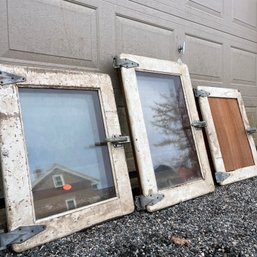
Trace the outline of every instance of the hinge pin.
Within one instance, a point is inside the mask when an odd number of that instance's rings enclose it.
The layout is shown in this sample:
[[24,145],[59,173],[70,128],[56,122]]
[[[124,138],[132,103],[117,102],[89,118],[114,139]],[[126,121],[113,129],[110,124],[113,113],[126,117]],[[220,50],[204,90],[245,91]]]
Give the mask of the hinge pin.
[[149,194],[151,195],[143,196],[145,195],[136,196],[135,199],[135,204],[138,211],[142,210],[146,210],[148,206],[152,206],[159,202],[160,201],[164,198],[164,195],[162,194]]
[[121,67],[129,69],[127,68],[134,68],[139,66],[139,64],[126,58],[122,59],[116,56],[116,57],[113,58],[113,67],[116,68],[121,68]]
[[195,97],[207,97],[211,94],[210,93],[204,90],[199,90],[195,88],[193,89]]
[[0,71],[0,84],[3,85],[13,84],[21,82],[25,82],[25,78],[21,76],[14,74],[2,71]]
[[205,121],[193,121],[191,125],[192,126],[199,129],[207,127],[207,122]]
[[247,129],[246,130],[247,134],[250,135],[256,133],[257,133],[257,128],[249,128]]

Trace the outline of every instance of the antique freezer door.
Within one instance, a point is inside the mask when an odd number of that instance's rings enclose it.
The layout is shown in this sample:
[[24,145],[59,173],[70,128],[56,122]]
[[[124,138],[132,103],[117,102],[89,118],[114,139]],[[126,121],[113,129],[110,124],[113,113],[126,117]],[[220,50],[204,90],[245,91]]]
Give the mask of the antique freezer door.
[[[19,75],[24,77],[25,82],[16,84],[11,81],[0,87],[1,132],[1,155],[7,211],[8,227],[10,232],[22,226],[43,225],[45,230],[23,243],[13,245],[14,251],[21,251],[66,235],[106,220],[132,212],[134,208],[124,153],[122,145],[128,139],[124,136],[120,141],[120,130],[111,82],[108,75],[81,72],[49,71],[26,68],[6,66],[1,65],[1,71]],[[4,73],[2,85],[8,80],[8,75]]]
[[257,155],[253,137],[250,135],[257,132],[257,129],[250,128],[241,94],[238,90],[210,87],[197,86],[196,96],[197,94],[202,115],[207,121],[208,125],[206,128],[207,136],[215,169],[216,180],[219,184],[224,185],[255,176],[257,176]]
[[184,64],[132,55],[123,54],[114,60],[114,66],[120,68],[130,123],[137,164],[138,166],[143,195],[137,198],[136,204],[139,209],[146,209],[151,212],[207,193],[213,191],[214,187],[209,165],[201,128],[206,123],[199,121],[189,75],[187,68]]

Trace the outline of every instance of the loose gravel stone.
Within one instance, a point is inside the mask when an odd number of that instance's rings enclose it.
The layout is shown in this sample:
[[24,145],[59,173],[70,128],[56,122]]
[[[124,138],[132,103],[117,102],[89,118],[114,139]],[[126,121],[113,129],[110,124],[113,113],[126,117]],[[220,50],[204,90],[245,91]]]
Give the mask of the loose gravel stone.
[[[11,257],[9,256],[48,257],[53,257],[57,256],[66,257],[110,257],[139,257],[143,256],[152,257],[232,257],[257,257],[257,177],[230,185],[217,187],[215,192],[153,213],[135,212],[124,217],[113,220],[73,234],[63,238],[18,254],[7,251],[0,252],[0,256]],[[176,244],[170,239],[173,237],[188,240],[190,243],[182,245]]]

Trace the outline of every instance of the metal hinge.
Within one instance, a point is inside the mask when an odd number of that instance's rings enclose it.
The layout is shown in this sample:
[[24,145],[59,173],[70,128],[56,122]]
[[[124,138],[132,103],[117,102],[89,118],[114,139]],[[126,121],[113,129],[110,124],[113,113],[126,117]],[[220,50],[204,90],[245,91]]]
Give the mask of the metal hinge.
[[249,128],[247,129],[246,130],[247,134],[251,135],[252,134],[257,133],[257,128]]
[[113,144],[115,148],[117,147],[121,147],[123,144],[130,143],[130,139],[129,136],[115,135],[111,136],[113,137],[107,138],[106,138],[104,142],[99,142],[95,143],[95,146],[101,146],[105,145],[109,142]]
[[128,69],[129,68],[134,68],[139,66],[139,64],[130,60],[126,58],[122,59],[116,56],[116,57],[113,58],[113,67],[115,68],[119,68],[123,67]]
[[152,206],[161,201],[164,197],[164,195],[162,194],[149,194],[151,195],[143,196],[145,195],[137,196],[135,198],[135,204],[138,211],[141,210],[146,210],[148,206]]
[[5,250],[7,247],[8,246],[12,244],[20,244],[24,242],[43,231],[46,229],[46,226],[42,225],[33,225],[31,226],[22,226],[12,231],[5,233],[1,233],[0,236],[0,250]]
[[196,128],[202,129],[201,128],[207,127],[207,122],[205,121],[193,121],[191,125],[192,126]]
[[199,90],[195,88],[193,89],[195,97],[207,97],[211,94],[210,93],[204,90]]
[[7,73],[9,72],[0,71],[0,84],[3,85],[12,84],[20,82],[24,82],[25,80],[25,78],[21,76],[15,74]]
[[226,172],[215,172],[215,178],[217,183],[221,183],[225,180],[230,176],[230,174]]
[[114,135],[110,138],[106,138],[106,142],[108,142],[112,143],[115,148],[118,147],[119,147],[125,144],[130,143],[130,140],[129,136],[115,135]]

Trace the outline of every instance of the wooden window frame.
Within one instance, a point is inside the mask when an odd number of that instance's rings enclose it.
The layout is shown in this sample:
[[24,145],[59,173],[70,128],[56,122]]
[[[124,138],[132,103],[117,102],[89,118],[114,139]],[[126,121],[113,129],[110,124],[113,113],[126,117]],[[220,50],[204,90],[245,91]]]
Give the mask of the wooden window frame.
[[70,198],[72,199],[66,199],[65,201],[67,209],[67,210],[73,210],[73,207],[72,209],[70,207],[69,209],[69,204],[67,203],[71,201],[75,204],[74,205],[76,209],[77,207],[76,199],[74,198]]
[[120,69],[124,92],[128,113],[135,154],[143,196],[147,196],[153,194],[163,194],[164,198],[156,204],[147,206],[147,211],[152,212],[208,193],[214,191],[214,185],[206,150],[202,130],[191,127],[198,157],[199,164],[201,168],[201,176],[198,180],[190,181],[184,184],[171,188],[158,190],[149,147],[146,128],[138,90],[136,72],[138,71],[169,75],[175,75],[180,76],[182,87],[184,94],[190,122],[191,123],[199,118],[194,97],[190,78],[187,66],[181,63],[162,60],[139,56],[126,54],[122,54],[118,57],[121,59],[128,59],[140,65],[132,68],[121,67]]
[[[55,188],[59,188],[64,186],[65,182],[64,184],[64,179],[62,175],[60,174],[56,175],[53,175],[52,177]],[[58,186],[60,185],[57,185],[57,183],[56,178],[59,177],[61,178],[62,185]]]
[[31,182],[30,178],[25,140],[19,102],[19,95],[18,88],[43,88],[85,90],[94,90],[98,91],[99,98],[106,135],[106,137],[110,137],[121,134],[113,90],[110,78],[107,74],[69,71],[48,71],[44,69],[4,65],[1,65],[1,70],[7,72],[22,76],[27,80],[25,82],[1,86],[0,91],[0,107],[1,113],[0,120],[1,124],[0,128],[1,140],[1,159],[6,202],[6,213],[8,226],[8,230],[11,231],[21,226],[34,225],[45,225],[47,229],[23,243],[13,245],[14,251],[20,252],[91,226],[101,222],[133,212],[134,205],[126,161],[125,154],[123,147],[115,148],[113,144],[109,142],[107,143],[109,151],[114,183],[117,196],[112,198],[76,209],[37,220],[35,216]]
[[[247,137],[252,153],[253,158],[255,165],[238,169],[230,172],[226,172],[224,162],[221,151],[211,111],[208,99],[210,97],[236,99],[238,104],[241,115],[245,129],[250,128],[249,122],[247,116],[245,108],[241,94],[238,90],[234,89],[222,88],[201,86],[197,86],[197,90],[203,90],[209,93],[209,97],[199,97],[199,104],[202,116],[206,120],[208,125],[205,129],[215,170],[216,180],[220,185],[224,185],[249,178],[257,175],[257,154],[253,138],[252,136],[246,133]],[[220,181],[219,176],[222,176],[223,173],[224,177],[224,181]],[[224,174],[230,174],[227,176]]]

